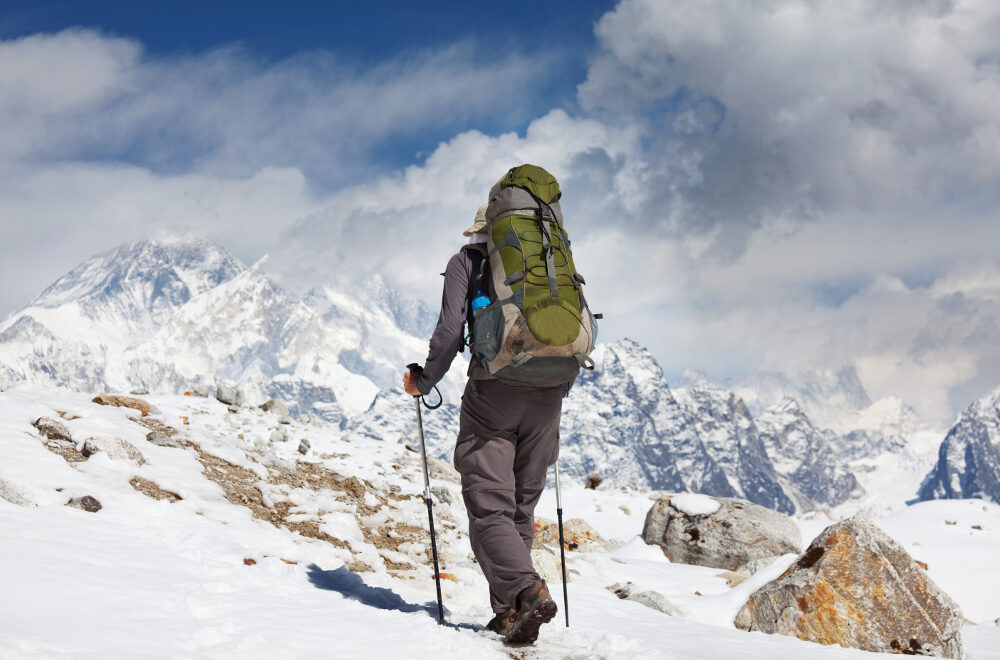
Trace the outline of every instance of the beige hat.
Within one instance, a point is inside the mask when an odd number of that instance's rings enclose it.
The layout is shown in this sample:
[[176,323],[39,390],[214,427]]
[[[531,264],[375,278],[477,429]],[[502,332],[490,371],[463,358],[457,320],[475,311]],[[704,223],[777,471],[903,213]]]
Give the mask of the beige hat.
[[470,227],[463,231],[463,235],[467,237],[480,232],[486,227],[486,211],[489,204],[483,204],[478,209],[476,214],[474,223]]

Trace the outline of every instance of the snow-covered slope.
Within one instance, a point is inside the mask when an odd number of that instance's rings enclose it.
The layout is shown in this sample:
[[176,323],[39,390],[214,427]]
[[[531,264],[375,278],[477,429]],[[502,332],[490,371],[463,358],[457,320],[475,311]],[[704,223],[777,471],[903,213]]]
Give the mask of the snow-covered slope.
[[[561,589],[555,589],[560,615],[541,629],[536,645],[510,649],[483,627],[491,616],[487,586],[469,551],[464,508],[454,476],[438,463],[431,472],[446,626],[438,626],[420,463],[399,438],[357,435],[320,420],[281,424],[276,416],[251,407],[232,413],[214,399],[169,395],[147,397],[160,411],[143,418],[130,409],[99,406],[74,391],[23,384],[0,393],[0,566],[4,567],[0,617],[0,656],[6,659],[257,658],[351,657],[437,659],[447,656],[478,659],[647,659],[860,660],[875,658],[874,654],[734,629],[731,619],[752,591],[781,572],[795,557],[789,554],[732,589],[718,569],[672,563],[638,537],[651,502],[646,492],[563,483],[563,506],[569,518],[583,518],[611,543],[609,552],[568,552],[570,628],[563,626]],[[928,567],[928,574],[959,603],[971,622],[962,628],[969,659],[997,658],[1000,573],[993,569],[1000,550],[1000,506],[975,500],[924,502],[877,522]],[[141,465],[100,452],[84,460],[74,447],[46,441],[31,424],[40,415],[60,420],[78,442],[94,434],[119,438],[143,454]],[[681,611],[670,617],[632,600],[621,600],[606,587],[630,580],[634,591],[655,590]],[[66,506],[68,499],[93,496],[103,508],[93,513]],[[145,439],[151,428],[163,429],[177,446],[158,445]],[[553,516],[556,498],[550,488],[543,495],[537,515]],[[826,523],[799,520],[805,541],[814,537]],[[410,398],[398,393],[402,410],[412,407]],[[312,444],[303,456],[296,450],[302,439]],[[283,430],[286,441],[269,439]]]
[[966,408],[940,445],[937,463],[922,485],[919,494],[920,500],[965,498],[976,497],[1000,503],[1000,387]]

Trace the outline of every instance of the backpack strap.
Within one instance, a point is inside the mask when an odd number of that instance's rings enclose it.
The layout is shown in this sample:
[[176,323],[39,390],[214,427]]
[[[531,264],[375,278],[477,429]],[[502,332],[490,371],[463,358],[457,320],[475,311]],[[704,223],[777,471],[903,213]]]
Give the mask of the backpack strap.
[[467,300],[467,316],[466,321],[470,332],[473,325],[473,317],[471,305],[472,300],[476,297],[477,291],[481,290],[489,296],[491,295],[487,270],[487,253],[486,244],[481,243],[463,245],[462,250],[466,252],[470,260],[469,282]]

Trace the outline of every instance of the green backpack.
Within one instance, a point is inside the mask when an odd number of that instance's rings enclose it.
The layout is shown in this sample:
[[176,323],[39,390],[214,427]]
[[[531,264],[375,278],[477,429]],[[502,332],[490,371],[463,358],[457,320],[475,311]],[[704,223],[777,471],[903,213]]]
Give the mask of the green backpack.
[[473,310],[472,359],[501,381],[520,386],[549,387],[569,382],[582,368],[593,369],[594,363],[589,357],[597,337],[596,317],[589,310],[583,292],[584,278],[576,271],[558,200],[561,193],[556,179],[541,167],[525,164],[511,169],[492,188],[486,213],[487,257],[482,263],[479,281],[486,284],[490,305]]

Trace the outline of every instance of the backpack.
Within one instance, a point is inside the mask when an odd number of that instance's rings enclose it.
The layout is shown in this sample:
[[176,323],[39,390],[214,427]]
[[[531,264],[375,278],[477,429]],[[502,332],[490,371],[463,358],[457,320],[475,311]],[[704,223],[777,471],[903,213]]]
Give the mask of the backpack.
[[486,257],[480,260],[479,272],[474,275],[475,289],[470,286],[470,299],[482,291],[491,303],[471,312],[472,360],[500,380],[516,386],[550,387],[570,382],[582,368],[593,369],[594,364],[590,357],[597,337],[596,317],[589,310],[583,292],[584,278],[576,271],[559,204],[560,191],[558,182],[543,168],[527,164],[510,169],[492,188],[486,213]]

